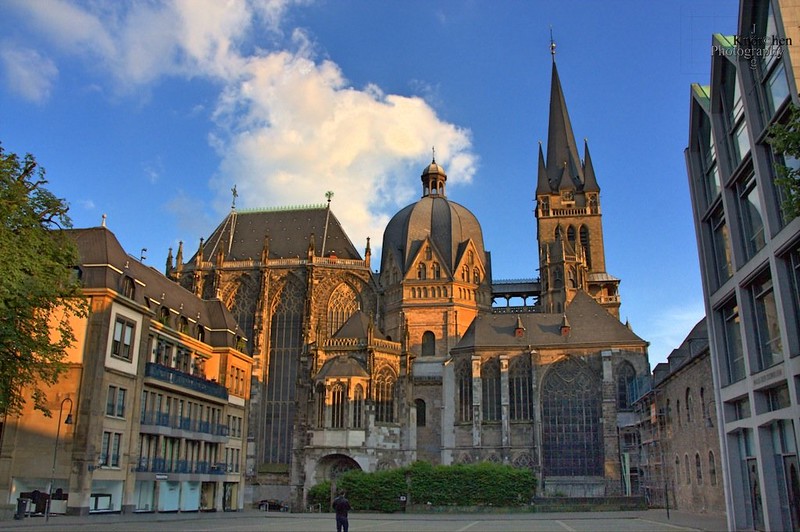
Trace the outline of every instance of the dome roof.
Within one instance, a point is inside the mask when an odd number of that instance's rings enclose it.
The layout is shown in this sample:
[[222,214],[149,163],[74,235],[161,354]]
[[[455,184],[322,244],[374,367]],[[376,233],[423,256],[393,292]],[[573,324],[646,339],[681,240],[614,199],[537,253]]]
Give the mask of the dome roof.
[[434,173],[446,178],[445,170],[434,161],[428,165],[422,175],[424,196],[418,201],[402,209],[391,219],[384,232],[381,265],[381,271],[387,271],[390,265],[390,251],[399,270],[404,274],[426,238],[430,238],[436,249],[442,256],[445,268],[452,274],[456,263],[465,251],[466,243],[471,239],[475,245],[479,259],[486,265],[487,260],[485,254],[482,230],[477,218],[465,207],[448,199],[442,194],[437,194],[425,188],[425,176]]

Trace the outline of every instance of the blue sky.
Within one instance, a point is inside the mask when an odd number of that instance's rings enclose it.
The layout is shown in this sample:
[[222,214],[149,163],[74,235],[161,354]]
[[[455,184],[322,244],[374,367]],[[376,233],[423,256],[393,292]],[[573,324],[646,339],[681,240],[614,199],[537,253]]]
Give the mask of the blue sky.
[[448,174],[447,197],[471,209],[481,221],[495,279],[537,277],[534,207],[538,141],[546,142],[550,77],[550,26],[557,44],[557,63],[577,141],[587,138],[600,187],[608,272],[621,278],[622,315],[650,345],[651,365],[664,360],[703,314],[702,293],[683,153],[688,137],[689,83],[708,83],[712,32],[734,33],[738,6],[737,0],[647,2],[631,1],[404,1],[328,0],[73,2],[54,0],[5,0],[0,7],[0,141],[7,152],[32,153],[47,171],[50,189],[69,202],[75,227],[97,226],[103,213],[124,247],[136,257],[146,247],[146,263],[162,270],[168,249],[183,240],[190,253],[230,209],[232,186],[238,187],[237,208],[322,204],[326,190],[334,191],[333,210],[362,253],[367,235],[377,249],[388,218],[421,195],[419,175],[430,160],[432,147]]

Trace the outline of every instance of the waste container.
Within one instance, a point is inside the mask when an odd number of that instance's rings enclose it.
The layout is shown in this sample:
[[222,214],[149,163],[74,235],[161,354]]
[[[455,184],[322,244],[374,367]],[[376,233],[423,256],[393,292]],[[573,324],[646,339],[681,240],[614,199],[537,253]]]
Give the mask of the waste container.
[[28,510],[28,506],[31,499],[19,497],[17,503],[17,509],[13,519],[19,520],[24,519]]

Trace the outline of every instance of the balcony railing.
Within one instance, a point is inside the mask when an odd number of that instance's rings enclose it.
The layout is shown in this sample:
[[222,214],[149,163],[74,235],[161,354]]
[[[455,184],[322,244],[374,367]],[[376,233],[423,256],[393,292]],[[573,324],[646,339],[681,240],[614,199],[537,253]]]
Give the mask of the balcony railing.
[[218,436],[229,436],[229,427],[223,424],[217,423],[185,417],[167,414],[162,412],[146,411],[141,416],[141,425],[148,426],[158,426]]
[[228,392],[225,387],[217,383],[156,363],[148,362],[145,368],[145,377],[151,377],[161,381],[180,386],[190,390],[226,400],[228,399]]
[[172,460],[168,461],[163,458],[149,458],[143,457],[138,460],[136,472],[168,473],[197,474],[205,474],[220,475],[228,473],[228,466],[223,462],[192,461],[184,460]]

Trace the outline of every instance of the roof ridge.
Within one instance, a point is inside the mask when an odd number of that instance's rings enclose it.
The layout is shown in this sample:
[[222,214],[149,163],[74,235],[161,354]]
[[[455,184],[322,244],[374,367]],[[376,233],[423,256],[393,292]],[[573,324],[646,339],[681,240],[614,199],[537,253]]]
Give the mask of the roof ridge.
[[272,212],[301,211],[299,210],[324,210],[327,206],[324,204],[307,204],[303,205],[293,205],[285,206],[265,207],[245,209],[237,209],[237,214],[253,213]]

